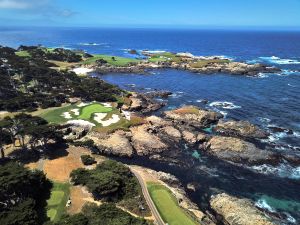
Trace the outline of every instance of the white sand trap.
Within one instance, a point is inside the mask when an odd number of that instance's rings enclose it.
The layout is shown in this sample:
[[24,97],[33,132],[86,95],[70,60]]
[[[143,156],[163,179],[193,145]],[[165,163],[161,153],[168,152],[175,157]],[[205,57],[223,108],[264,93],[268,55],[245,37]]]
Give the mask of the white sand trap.
[[107,115],[107,113],[95,113],[94,116],[94,120],[99,123],[102,123],[102,121]]
[[122,110],[122,112],[126,119],[129,120],[131,119],[131,113],[128,111],[126,111]]
[[111,103],[101,103],[104,107],[111,108],[112,107]]
[[69,112],[65,112],[60,116],[62,116],[66,119],[72,119],[72,117],[70,113]]
[[75,114],[73,115],[79,116],[80,114],[80,113],[79,109],[72,109],[71,111]]
[[77,68],[73,69],[73,73],[74,72],[78,75],[87,75],[85,74],[89,73],[93,71],[93,69],[82,67]]
[[82,120],[71,120],[66,123],[69,124],[79,126],[88,127],[92,127],[96,126],[95,124],[88,121]]
[[103,127],[106,127],[111,125],[112,124],[116,123],[120,121],[120,117],[118,115],[114,114],[113,114],[111,119],[110,119],[103,121],[98,122],[101,123]]
[[84,107],[90,104],[91,103],[85,103],[83,102],[77,105],[79,107]]

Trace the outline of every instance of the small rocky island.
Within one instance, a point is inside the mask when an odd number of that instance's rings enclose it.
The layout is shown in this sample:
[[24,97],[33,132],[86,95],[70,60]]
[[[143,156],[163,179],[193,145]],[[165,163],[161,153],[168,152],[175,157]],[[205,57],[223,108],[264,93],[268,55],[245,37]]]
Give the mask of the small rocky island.
[[111,64],[104,60],[98,60],[93,68],[99,73],[145,73],[150,70],[161,69],[170,69],[185,70],[196,73],[205,74],[225,73],[226,74],[239,75],[256,76],[261,73],[271,73],[280,72],[281,70],[277,68],[261,64],[250,64],[242,62],[237,62],[232,60],[228,58],[217,56],[195,56],[190,53],[172,53],[168,52],[158,53],[150,53],[146,51],[142,51],[142,55],[146,58],[145,59],[130,63],[125,66],[116,66]]

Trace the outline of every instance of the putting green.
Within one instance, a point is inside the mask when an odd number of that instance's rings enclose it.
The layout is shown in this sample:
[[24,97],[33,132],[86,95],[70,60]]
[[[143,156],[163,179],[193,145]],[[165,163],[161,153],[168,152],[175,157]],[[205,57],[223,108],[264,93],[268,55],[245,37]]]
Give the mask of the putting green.
[[162,185],[155,183],[147,183],[147,187],[151,197],[161,216],[164,221],[170,225],[196,225],[199,224],[190,217],[178,204],[177,200],[173,195],[169,189]]
[[65,193],[62,191],[52,191],[51,193],[51,197],[47,202],[48,206],[54,206],[60,204],[63,198]]
[[47,215],[50,219],[52,222],[55,218],[57,213],[57,210],[55,209],[51,209],[47,211]]
[[69,184],[65,183],[53,183],[53,186],[51,190],[51,194],[50,199],[47,200],[47,215],[50,219],[51,221],[56,222],[58,221],[65,212],[66,210],[66,204],[68,200],[69,196]]
[[112,111],[112,108],[105,107],[102,105],[98,103],[94,103],[96,104],[93,104],[86,106],[82,108],[80,116],[79,115],[78,119],[90,120],[93,114],[96,113],[107,113]]

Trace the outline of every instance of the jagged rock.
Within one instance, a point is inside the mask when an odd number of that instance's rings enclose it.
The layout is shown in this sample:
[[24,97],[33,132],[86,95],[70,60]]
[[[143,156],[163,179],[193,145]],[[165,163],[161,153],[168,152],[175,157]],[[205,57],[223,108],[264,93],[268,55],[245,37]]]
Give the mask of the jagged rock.
[[193,145],[197,142],[197,140],[196,135],[191,132],[187,131],[184,131],[182,132],[183,138],[188,144]]
[[172,96],[172,92],[168,91],[153,91],[145,93],[146,96],[150,98],[157,98],[155,97],[168,98],[171,94]]
[[181,139],[181,135],[180,131],[175,128],[172,126],[168,126],[164,127],[160,130],[165,133],[172,138],[173,138],[177,141]]
[[221,219],[224,224],[233,225],[276,225],[271,220],[264,215],[261,211],[257,209],[251,201],[247,199],[240,199],[223,193],[212,197],[210,201],[211,208],[219,215]]
[[207,136],[205,134],[199,133],[196,138],[197,141],[202,143],[206,141],[207,140]]
[[70,126],[66,125],[67,127],[62,129],[61,131],[65,134],[64,137],[65,141],[66,140],[72,141],[77,140],[85,136],[88,131],[89,130],[79,126]]
[[159,126],[168,126],[172,125],[172,123],[161,118],[162,117],[153,116],[149,116],[151,117],[147,117],[146,120],[147,121],[152,125]]
[[223,117],[222,114],[215,112],[202,109],[199,108],[194,106],[185,106],[183,107],[175,110],[169,111],[164,112],[166,118],[170,119],[177,123],[181,124],[185,124],[199,128],[202,128],[206,127],[211,124],[216,122],[221,118]]
[[122,131],[117,131],[107,136],[103,137],[94,136],[90,135],[89,138],[94,141],[95,144],[101,153],[104,153],[108,155],[123,156],[130,157],[134,154],[133,149],[127,137],[126,138],[126,133]]
[[277,164],[279,158],[272,153],[268,151],[259,149],[253,144],[237,138],[230,137],[214,136],[209,141],[204,144],[204,146],[207,152],[221,159],[228,161],[234,162],[241,163],[245,162],[251,164],[260,164],[264,163]]
[[168,146],[164,143],[162,141],[160,138],[153,134],[148,132],[149,126],[150,125],[141,125],[143,126],[132,127],[130,130],[132,134],[132,139],[131,137],[132,144],[138,155],[150,155],[160,153],[164,151],[168,150]]
[[142,113],[147,113],[151,112],[156,111],[165,105],[165,103],[156,101],[151,98],[148,97],[144,94],[139,94],[135,93],[130,97],[131,103],[127,110],[134,111],[138,111]]
[[247,121],[224,121],[220,120],[215,129],[216,132],[230,136],[236,136],[246,138],[267,138],[268,134],[262,130],[258,127],[252,124]]

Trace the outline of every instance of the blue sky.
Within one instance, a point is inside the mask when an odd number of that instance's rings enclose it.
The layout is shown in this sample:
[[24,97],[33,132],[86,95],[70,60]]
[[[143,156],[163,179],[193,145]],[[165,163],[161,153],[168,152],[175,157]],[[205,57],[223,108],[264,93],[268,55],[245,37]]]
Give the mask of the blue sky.
[[207,28],[214,27],[263,27],[286,28],[300,28],[300,0],[77,0],[0,0],[0,25],[14,25],[55,26],[107,26],[130,27],[203,27]]

